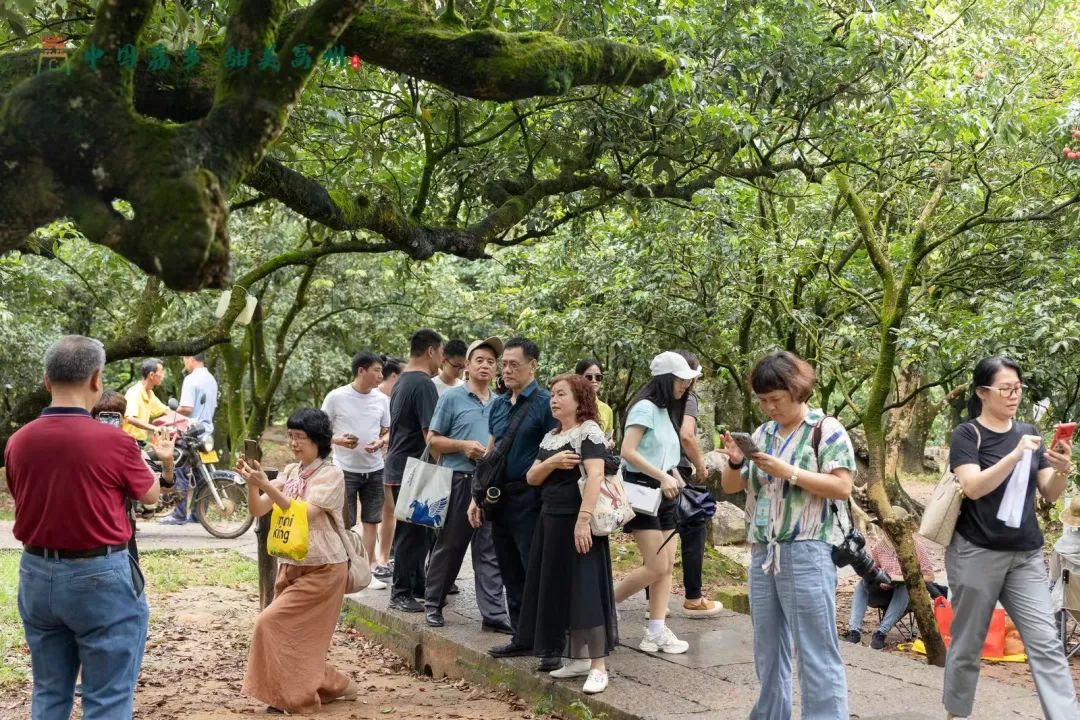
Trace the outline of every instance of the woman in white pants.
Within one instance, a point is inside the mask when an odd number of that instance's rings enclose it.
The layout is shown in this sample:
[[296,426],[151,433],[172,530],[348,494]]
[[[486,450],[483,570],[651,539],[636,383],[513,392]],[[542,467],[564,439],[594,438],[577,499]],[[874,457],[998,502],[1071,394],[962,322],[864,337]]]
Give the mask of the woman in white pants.
[[971,419],[953,431],[949,462],[959,479],[965,495],[953,540],[946,551],[946,566],[954,609],[944,686],[944,705],[950,719],[970,716],[980,669],[982,648],[994,608],[999,600],[1020,632],[1045,717],[1049,720],[1077,720],[1080,715],[1075,689],[1055,624],[1042,549],[1044,542],[1034,511],[1034,491],[1053,502],[1062,495],[1070,470],[1071,440],[1062,441],[1046,450],[1035,427],[1014,420],[1024,390],[1021,367],[1004,356],[981,359],[975,368],[969,411]]

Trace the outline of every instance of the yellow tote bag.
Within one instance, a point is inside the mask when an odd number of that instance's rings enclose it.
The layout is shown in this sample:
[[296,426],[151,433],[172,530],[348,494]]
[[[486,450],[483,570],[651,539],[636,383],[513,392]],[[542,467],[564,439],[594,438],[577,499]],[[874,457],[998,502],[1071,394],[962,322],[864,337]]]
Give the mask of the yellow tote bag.
[[282,510],[275,504],[272,510],[269,536],[267,542],[267,552],[271,555],[299,561],[303,560],[308,552],[308,526],[307,503],[303,501],[294,499],[287,510]]

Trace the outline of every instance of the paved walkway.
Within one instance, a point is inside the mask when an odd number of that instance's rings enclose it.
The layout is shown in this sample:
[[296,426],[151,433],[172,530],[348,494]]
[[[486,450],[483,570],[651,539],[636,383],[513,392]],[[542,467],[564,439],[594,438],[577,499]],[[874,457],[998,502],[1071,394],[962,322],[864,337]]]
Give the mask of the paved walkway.
[[[154,521],[138,520],[137,525],[137,540],[140,551],[157,550],[194,550],[232,548],[252,559],[256,559],[256,538],[253,528],[237,539],[223,539],[212,536],[198,523],[191,523],[181,526],[162,525]],[[21,549],[21,544],[12,536],[13,521],[0,521],[0,549]]]
[[[479,631],[480,618],[474,601],[470,569],[466,566],[458,583],[462,593],[452,597],[444,612],[448,625],[440,629],[427,628],[422,615],[387,611],[388,591],[365,591],[349,597],[351,621],[363,633],[386,644],[412,663],[418,671],[505,686],[533,700],[550,695],[556,709],[565,709],[578,700],[614,720],[698,720],[747,717],[755,701],[758,686],[753,667],[751,622],[747,616],[729,612],[707,619],[690,619],[680,616],[681,606],[673,602],[669,624],[678,636],[691,642],[691,651],[683,655],[649,655],[636,649],[644,632],[645,608],[643,597],[630,600],[620,608],[621,644],[608,660],[611,682],[606,692],[594,697],[580,693],[581,679],[557,681],[535,671],[535,658],[493,659],[485,654],[488,647],[505,642],[506,636]],[[941,705],[943,670],[909,657],[844,643],[840,644],[846,667],[852,718],[882,720],[941,720],[945,715]],[[1043,717],[1034,691],[984,678],[979,684],[973,717],[982,720],[1013,720]],[[799,698],[797,669],[794,715],[798,718]]]

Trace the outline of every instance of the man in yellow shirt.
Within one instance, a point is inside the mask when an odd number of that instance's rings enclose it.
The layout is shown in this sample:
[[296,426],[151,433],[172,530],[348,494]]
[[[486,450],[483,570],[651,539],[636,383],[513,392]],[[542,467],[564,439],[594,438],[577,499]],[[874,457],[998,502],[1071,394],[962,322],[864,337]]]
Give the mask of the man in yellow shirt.
[[157,432],[158,428],[151,424],[151,420],[169,412],[169,408],[157,398],[152,390],[162,384],[165,375],[162,361],[156,358],[148,358],[142,362],[140,369],[142,377],[141,381],[133,385],[125,394],[127,405],[124,430],[141,443],[148,439],[148,431]]

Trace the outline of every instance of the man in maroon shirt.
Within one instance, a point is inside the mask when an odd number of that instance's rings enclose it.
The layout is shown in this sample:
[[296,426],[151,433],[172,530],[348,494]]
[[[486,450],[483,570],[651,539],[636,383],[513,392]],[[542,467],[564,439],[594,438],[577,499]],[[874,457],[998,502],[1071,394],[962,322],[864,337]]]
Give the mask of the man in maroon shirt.
[[89,412],[101,395],[105,352],[99,340],[80,336],[65,336],[50,346],[45,356],[45,383],[53,402],[39,417],[13,434],[6,448],[5,463],[8,485],[15,502],[14,536],[25,545],[20,565],[18,605],[31,655],[33,680],[32,719],[69,718],[73,706],[75,678],[82,667],[83,720],[130,718],[145,641],[149,611],[142,590],[142,574],[126,550],[132,531],[125,512],[126,497],[154,503],[160,494],[157,481],[143,461],[135,441],[123,431],[92,419]]

